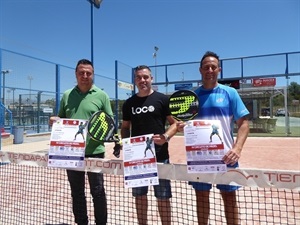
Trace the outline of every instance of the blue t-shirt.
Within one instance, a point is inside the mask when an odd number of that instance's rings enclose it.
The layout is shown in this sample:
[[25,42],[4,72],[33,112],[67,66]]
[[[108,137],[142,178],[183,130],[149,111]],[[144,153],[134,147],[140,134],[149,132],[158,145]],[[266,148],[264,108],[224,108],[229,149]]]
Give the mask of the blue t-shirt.
[[221,84],[217,84],[219,85],[212,89],[204,89],[202,86],[195,90],[200,102],[198,116],[194,119],[215,120],[220,120],[223,132],[223,141],[226,152],[232,148],[234,142],[233,138],[233,134],[234,122],[235,121],[249,114],[249,112],[240,97],[236,89]]

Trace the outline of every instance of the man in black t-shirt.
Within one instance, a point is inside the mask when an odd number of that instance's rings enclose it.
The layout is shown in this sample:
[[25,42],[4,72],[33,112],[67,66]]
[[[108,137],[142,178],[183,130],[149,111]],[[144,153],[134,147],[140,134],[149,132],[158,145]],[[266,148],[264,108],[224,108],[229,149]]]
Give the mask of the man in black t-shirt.
[[[169,140],[177,131],[175,120],[171,115],[168,102],[169,101],[167,96],[152,89],[152,85],[153,79],[150,68],[145,65],[135,67],[134,74],[135,85],[138,87],[138,93],[126,100],[122,108],[123,118],[121,129],[121,134],[122,138],[126,138],[148,134],[154,134],[152,138],[155,145],[155,149],[157,160],[156,162],[169,163],[168,142]],[[159,179],[159,185],[154,185],[155,197],[157,198],[158,208],[161,219],[162,225],[171,225],[171,212],[170,199],[172,196],[171,191],[170,180]],[[133,195],[135,198],[138,220],[139,224],[147,224],[147,205],[148,207],[147,197],[148,187],[133,187]],[[166,120],[171,125],[167,131],[165,131]]]

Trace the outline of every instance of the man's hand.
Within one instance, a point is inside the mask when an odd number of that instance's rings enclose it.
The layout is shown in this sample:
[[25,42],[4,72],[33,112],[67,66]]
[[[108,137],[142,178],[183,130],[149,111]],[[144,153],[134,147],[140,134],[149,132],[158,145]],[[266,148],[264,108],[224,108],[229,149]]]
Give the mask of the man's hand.
[[184,127],[186,124],[186,123],[182,121],[178,121],[176,122],[177,132],[183,132]]
[[52,126],[54,122],[55,122],[61,118],[57,116],[51,116],[49,120],[49,126]]

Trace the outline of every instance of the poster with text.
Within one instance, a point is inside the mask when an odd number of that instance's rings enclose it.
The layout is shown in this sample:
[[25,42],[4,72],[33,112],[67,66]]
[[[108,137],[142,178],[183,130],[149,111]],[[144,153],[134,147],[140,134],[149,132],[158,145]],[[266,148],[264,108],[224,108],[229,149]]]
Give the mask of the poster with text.
[[84,163],[85,157],[85,150],[87,133],[86,128],[88,121],[84,120],[74,119],[59,119],[53,123],[50,140],[50,147],[48,157],[48,167],[69,168],[82,168],[86,165]]
[[122,139],[123,145],[123,153],[124,175],[124,182],[125,188],[138,187],[153,185],[158,185],[159,183],[157,167],[155,148],[154,143],[152,138],[153,134],[145,135]]
[[184,133],[185,145],[187,161],[187,173],[222,173],[227,171],[227,165],[221,160],[225,154],[223,139],[223,132],[221,124],[219,120],[190,120],[184,128]]

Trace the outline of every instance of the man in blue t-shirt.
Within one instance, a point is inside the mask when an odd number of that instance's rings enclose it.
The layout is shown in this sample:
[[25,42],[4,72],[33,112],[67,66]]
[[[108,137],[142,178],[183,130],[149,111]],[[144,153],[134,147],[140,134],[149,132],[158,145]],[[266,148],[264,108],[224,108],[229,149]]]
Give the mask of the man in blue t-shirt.
[[210,144],[212,141],[212,137],[215,135],[217,135],[222,143],[222,140],[219,134],[219,130],[218,132],[219,127],[217,125],[213,124],[212,127],[212,131],[210,135]]
[[[196,119],[213,120],[220,120],[223,132],[223,141],[225,154],[222,160],[226,163],[228,167],[233,168],[238,167],[238,161],[240,157],[243,146],[248,136],[249,130],[249,124],[247,118],[246,118],[249,112],[242,101],[238,93],[235,89],[218,83],[218,76],[221,70],[219,57],[216,53],[208,51],[204,55],[201,60],[199,70],[202,76],[202,86],[195,90],[200,102],[199,112]],[[218,184],[217,187],[220,191],[223,199],[227,224],[240,224],[237,200],[236,197],[236,191],[239,187],[237,186]],[[190,182],[194,189],[195,189],[197,202],[197,215],[199,224],[208,224],[210,210],[209,195],[212,185],[207,183],[194,182]],[[238,129],[236,139],[233,138],[233,132],[234,122],[236,122]],[[181,131],[184,125],[184,124],[178,125],[178,130]]]

